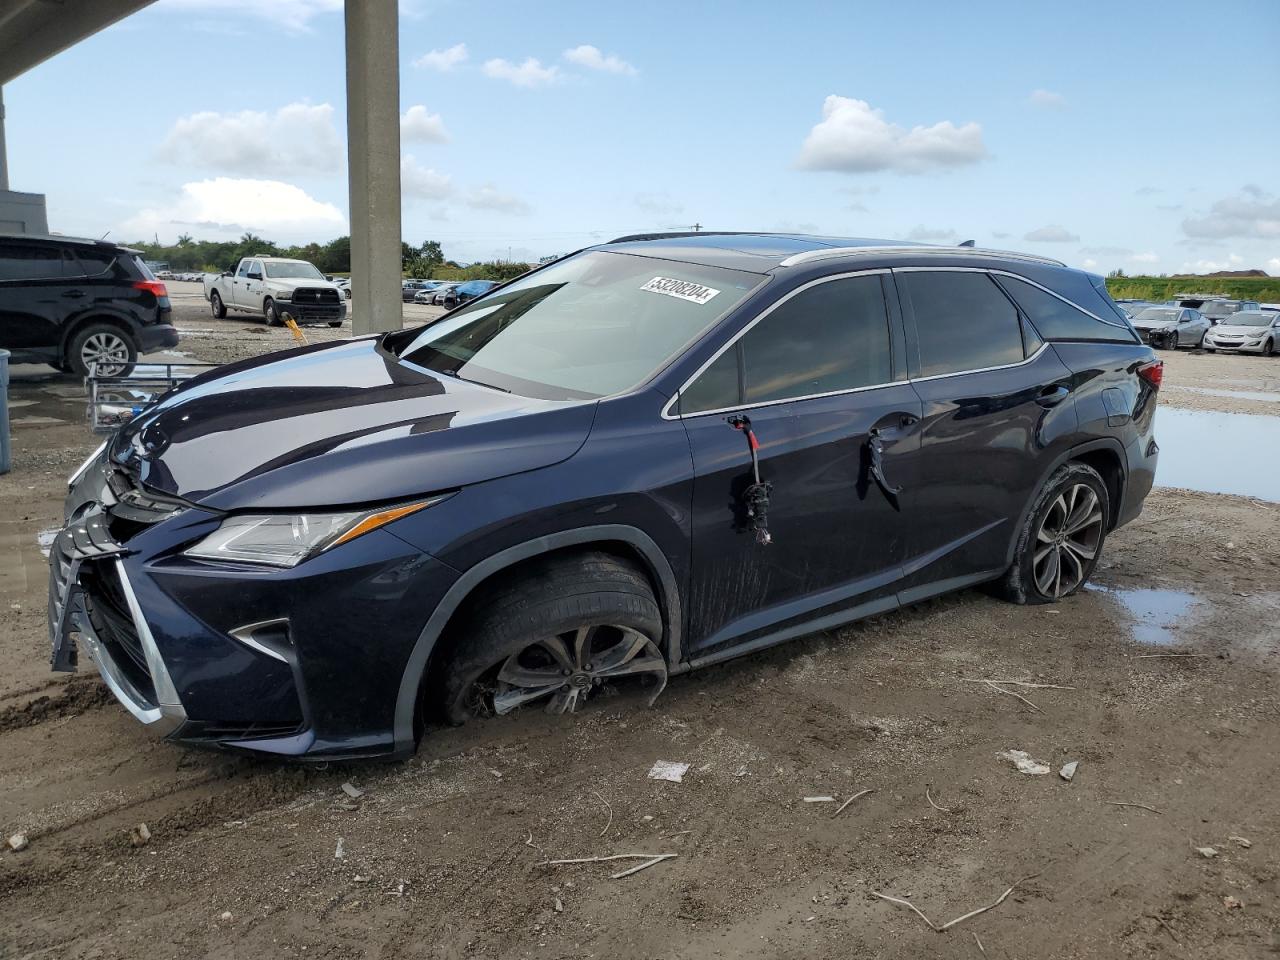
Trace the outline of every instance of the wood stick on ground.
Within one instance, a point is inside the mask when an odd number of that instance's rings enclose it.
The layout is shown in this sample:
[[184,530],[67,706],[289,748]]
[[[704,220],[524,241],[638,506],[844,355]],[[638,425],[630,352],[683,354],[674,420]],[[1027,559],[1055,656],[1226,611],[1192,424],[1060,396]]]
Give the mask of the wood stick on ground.
[[679,856],[675,854],[664,854],[656,856],[645,862],[633,867],[611,875],[611,879],[621,879],[646,869],[666,860]]
[[1101,801],[1106,804],[1127,807],[1135,807],[1149,811],[1161,816],[1161,811],[1147,805],[1141,803],[1120,801]]
[[868,788],[854,794],[844,801],[837,809],[833,815],[833,819],[839,816],[852,802],[869,793],[873,792],[873,788]]
[[960,678],[962,682],[995,684],[1020,686],[1025,688],[1038,689],[1075,690],[1074,686],[1068,686],[1010,679]]
[[901,905],[906,906],[918,915],[936,932],[940,933],[960,923],[993,909],[1003,903],[1019,885],[1037,876],[1037,874],[1025,877],[1015,882],[998,898],[991,904],[975,909],[940,926],[935,924],[921,911],[907,900],[893,897],[877,892],[872,891],[873,896]]
[[977,946],[981,953],[983,957],[987,957],[986,952],[981,941],[976,932],[974,932],[973,935]]
[[1038,712],[1044,712],[1038,706],[1025,697],[1013,691],[1004,689],[991,681],[985,681],[988,687],[1000,693],[1014,697]]
[[926,798],[933,808],[945,813],[949,813],[953,812],[951,809],[942,807],[935,802],[931,796],[928,788],[926,786]]
[[1152,919],[1156,920],[1169,934],[1175,943],[1179,943],[1180,941],[1177,935],[1165,920],[1161,917],[1157,915],[1150,915]]
[[605,862],[629,859],[643,859],[668,858],[678,856],[675,854],[629,853],[625,854],[591,857],[551,860],[542,862],[537,866],[545,866]]
[[1212,658],[1213,655],[1206,654],[1184,653],[1176,653],[1174,654],[1158,654],[1136,655],[1134,659],[1183,658]]
[[608,819],[606,824],[598,836],[602,838],[608,831],[612,823],[613,817],[613,813],[612,808],[608,801],[597,791],[592,790],[594,794],[605,806],[608,813]]

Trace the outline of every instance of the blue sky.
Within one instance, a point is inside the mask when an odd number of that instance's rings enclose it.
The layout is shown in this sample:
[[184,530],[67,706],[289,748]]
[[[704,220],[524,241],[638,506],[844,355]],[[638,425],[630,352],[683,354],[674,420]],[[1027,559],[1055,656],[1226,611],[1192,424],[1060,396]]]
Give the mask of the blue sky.
[[[447,255],[464,260],[558,253],[627,232],[660,228],[763,229],[960,242],[1035,251],[1101,271],[1152,272],[1259,267],[1280,276],[1280,6],[1275,0],[1223,0],[1217,3],[875,3],[521,2],[404,0],[401,19],[405,240],[442,240]],[[164,0],[27,73],[5,88],[12,187],[48,194],[51,229],[120,239],[234,236],[246,228],[278,241],[325,240],[347,231],[342,0]],[[1259,52],[1254,60],[1227,52],[1238,42]]]

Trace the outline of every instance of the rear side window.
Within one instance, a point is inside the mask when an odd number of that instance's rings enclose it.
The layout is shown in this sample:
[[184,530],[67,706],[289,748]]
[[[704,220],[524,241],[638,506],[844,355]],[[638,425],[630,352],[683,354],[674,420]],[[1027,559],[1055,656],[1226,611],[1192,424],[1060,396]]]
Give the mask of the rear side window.
[[62,252],[58,247],[33,244],[7,244],[0,247],[0,280],[26,280],[60,278],[64,276],[64,264]]
[[1104,323],[1071,304],[1026,281],[1001,275],[999,281],[1015,300],[1039,333],[1047,340],[1105,341],[1132,340],[1128,330],[1119,323]]
[[905,271],[897,274],[899,287],[906,292],[912,306],[918,338],[919,376],[926,377],[978,370],[1021,362],[1024,358],[1024,343],[1017,309],[988,274],[976,272],[925,272]]
[[682,396],[681,413],[690,413],[748,404],[772,402],[884,384],[892,380],[889,324],[879,275],[829,280],[794,295],[763,318],[703,372]]
[[83,275],[93,277],[108,272],[115,260],[115,254],[109,251],[82,249],[76,249],[71,251],[78,263],[79,270]]

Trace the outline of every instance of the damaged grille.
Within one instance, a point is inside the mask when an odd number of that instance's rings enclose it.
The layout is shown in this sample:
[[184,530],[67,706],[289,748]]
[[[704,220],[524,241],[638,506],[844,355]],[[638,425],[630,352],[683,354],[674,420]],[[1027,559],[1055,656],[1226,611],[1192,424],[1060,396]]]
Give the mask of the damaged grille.
[[142,644],[120,581],[119,573],[114,563],[103,561],[94,561],[81,565],[79,585],[83,593],[86,613],[100,642],[107,646],[113,658],[129,678],[137,690],[154,703],[156,699],[153,680]]

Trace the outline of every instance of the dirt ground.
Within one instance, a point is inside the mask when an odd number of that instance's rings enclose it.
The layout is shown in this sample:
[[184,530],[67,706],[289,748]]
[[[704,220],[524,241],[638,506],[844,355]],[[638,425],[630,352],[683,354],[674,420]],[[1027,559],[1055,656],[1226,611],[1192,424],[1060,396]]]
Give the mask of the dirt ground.
[[[70,377],[15,369],[14,472],[0,479],[0,833],[27,835],[28,849],[0,854],[0,957],[119,958],[665,957],[906,958],[1265,957],[1280,954],[1280,503],[1158,488],[1140,519],[1111,537],[1092,589],[1051,607],[1015,607],[970,590],[675,680],[651,710],[629,693],[598,699],[572,718],[530,713],[428,734],[416,758],[402,764],[297,766],[154,743],[91,675],[50,675],[44,611],[46,572],[36,533],[58,524],[65,479],[96,443],[83,424],[83,391]],[[1280,360],[1168,353],[1163,405],[1280,415]],[[289,335],[242,319],[212,322],[195,299],[180,300],[181,352],[215,363],[289,345]],[[640,860],[546,866],[545,861],[635,853],[676,855],[635,875],[611,879]],[[1008,899],[942,933],[877,893],[910,901],[938,925],[993,903],[1013,885]],[[998,754],[1019,749],[1052,768],[1048,775],[1025,775]],[[681,784],[645,776],[656,759],[691,764]],[[147,823],[150,844],[132,847],[130,830]],[[1203,390],[1272,394],[1273,400],[1204,394]],[[1070,783],[1057,774],[1066,761],[1080,762]],[[981,679],[1024,680],[996,690]]]

